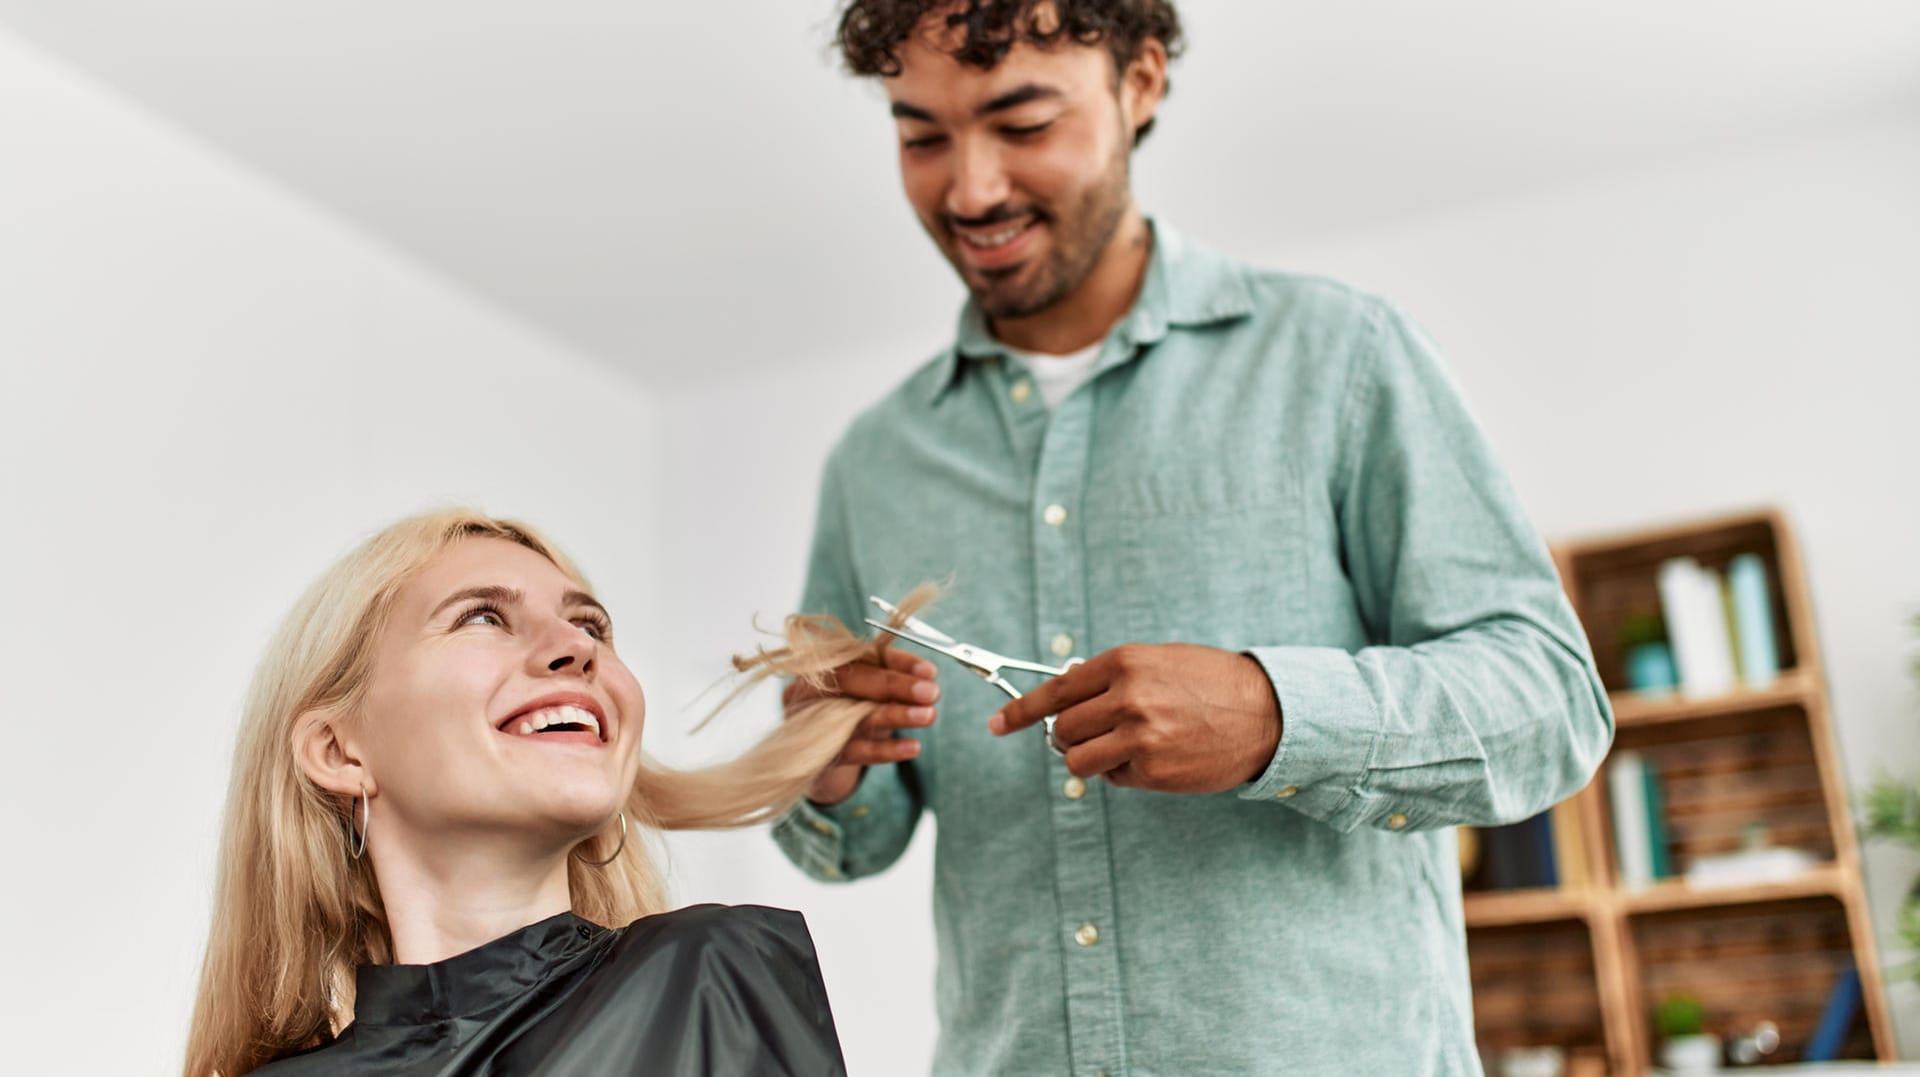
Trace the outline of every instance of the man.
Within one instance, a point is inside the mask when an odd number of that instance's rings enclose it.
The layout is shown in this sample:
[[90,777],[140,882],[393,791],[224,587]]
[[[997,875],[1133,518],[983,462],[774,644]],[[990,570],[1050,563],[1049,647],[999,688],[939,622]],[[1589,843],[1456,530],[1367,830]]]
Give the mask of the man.
[[[851,0],[838,39],[853,72],[883,79],[900,139],[900,169],[909,202],[970,293],[953,344],[855,422],[826,465],[804,607],[858,625],[867,594],[897,597],[924,579],[953,579],[932,620],[964,639],[1012,656],[1092,657],[1013,704],[979,680],[949,677],[937,724],[935,666],[911,654],[839,671],[836,691],[884,703],[774,834],[792,860],[822,879],[879,873],[905,849],[923,808],[936,812],[939,1074],[1477,1074],[1454,826],[1507,823],[1537,813],[1585,785],[1611,741],[1611,712],[1551,563],[1426,339],[1388,304],[1329,282],[1244,268],[1142,218],[1129,189],[1129,154],[1151,125],[1181,33],[1167,0]],[[1031,726],[1055,712],[1062,759]]]

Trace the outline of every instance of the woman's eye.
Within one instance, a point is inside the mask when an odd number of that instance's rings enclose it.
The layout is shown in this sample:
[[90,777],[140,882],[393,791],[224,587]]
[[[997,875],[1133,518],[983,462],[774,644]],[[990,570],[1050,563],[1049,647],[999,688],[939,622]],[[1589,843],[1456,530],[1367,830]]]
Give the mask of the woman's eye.
[[576,626],[593,639],[604,642],[608,638],[609,628],[605,623],[592,619],[584,619],[575,622]]
[[476,609],[463,615],[456,626],[461,627],[478,624],[484,624],[498,627],[504,625],[504,620],[498,611],[489,609]]

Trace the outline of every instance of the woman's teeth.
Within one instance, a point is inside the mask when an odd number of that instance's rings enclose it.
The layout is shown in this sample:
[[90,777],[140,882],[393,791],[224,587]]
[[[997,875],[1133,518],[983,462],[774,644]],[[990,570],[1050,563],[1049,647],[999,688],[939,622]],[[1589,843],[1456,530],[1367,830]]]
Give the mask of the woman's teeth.
[[556,726],[573,726],[587,729],[599,737],[601,732],[600,722],[590,711],[574,706],[562,706],[544,709],[523,717],[515,729],[519,735],[531,735]]

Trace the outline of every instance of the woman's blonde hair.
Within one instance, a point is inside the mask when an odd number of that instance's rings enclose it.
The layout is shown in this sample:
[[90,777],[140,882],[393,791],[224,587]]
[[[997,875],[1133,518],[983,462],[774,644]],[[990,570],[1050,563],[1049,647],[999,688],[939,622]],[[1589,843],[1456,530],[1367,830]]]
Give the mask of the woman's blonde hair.
[[[454,544],[474,537],[512,541],[543,556],[585,589],[584,575],[551,543],[528,525],[453,508],[406,518],[377,533],[331,567],[298,601],[267,646],[245,704],[229,790],[211,928],[186,1055],[186,1077],[236,1077],[290,1051],[326,1042],[352,1019],[356,965],[392,962],[392,943],[371,861],[350,856],[354,805],[316,785],[296,762],[293,736],[300,716],[319,709],[354,716],[365,691],[375,642],[405,582]],[[875,705],[828,695],[803,706],[739,759],[697,771],[673,771],[645,759],[623,809],[640,830],[743,827],[774,818],[797,801]],[[585,863],[611,856],[618,834],[610,828],[579,845],[568,866],[573,911],[588,920],[617,926],[666,909],[665,887],[641,840],[607,865]],[[785,646],[733,660],[744,680],[722,706],[767,677],[790,675],[821,686],[831,670],[852,661],[881,662],[885,640],[859,640],[832,618],[788,617]],[[909,613],[928,597],[918,590],[901,604]]]

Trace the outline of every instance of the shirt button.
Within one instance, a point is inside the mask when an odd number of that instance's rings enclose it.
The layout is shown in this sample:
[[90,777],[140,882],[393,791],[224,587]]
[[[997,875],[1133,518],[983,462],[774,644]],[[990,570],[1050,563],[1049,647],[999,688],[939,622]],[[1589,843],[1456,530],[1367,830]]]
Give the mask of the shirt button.
[[1066,780],[1063,786],[1063,793],[1069,799],[1079,800],[1086,793],[1086,783],[1080,778],[1076,776]]
[[813,828],[818,832],[822,834],[831,834],[833,831],[833,825],[823,820],[815,820],[812,824]]
[[837,867],[829,866],[822,870],[823,876],[829,879],[837,879],[841,877],[841,872]]
[[1099,930],[1091,923],[1084,923],[1074,932],[1074,939],[1081,947],[1090,947],[1097,943],[1099,936]]
[[1032,386],[1030,382],[1022,380],[1013,384],[1010,391],[1011,400],[1016,404],[1024,404],[1030,398],[1032,391]]
[[864,805],[854,807],[850,813],[852,818],[861,818],[866,816],[871,810],[870,806]]
[[1388,822],[1389,827],[1397,830],[1405,828],[1408,824],[1409,820],[1405,814],[1401,813],[1395,813],[1389,817]]
[[1043,519],[1048,526],[1058,527],[1064,524],[1068,516],[1067,511],[1062,505],[1054,504],[1049,506],[1044,510]]
[[1074,647],[1074,641],[1072,637],[1064,632],[1053,638],[1050,645],[1052,653],[1058,657],[1065,658],[1072,654]]
[[1289,785],[1275,792],[1274,797],[1278,799],[1288,799],[1296,795],[1298,791],[1297,786]]

